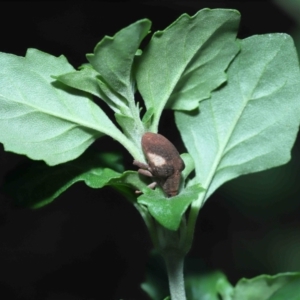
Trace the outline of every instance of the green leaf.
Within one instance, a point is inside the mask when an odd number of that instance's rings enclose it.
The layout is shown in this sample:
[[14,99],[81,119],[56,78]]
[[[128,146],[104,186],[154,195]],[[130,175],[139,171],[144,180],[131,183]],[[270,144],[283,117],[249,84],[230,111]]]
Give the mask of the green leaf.
[[113,178],[110,179],[107,184],[111,186],[117,190],[130,201],[135,204],[137,199],[137,193],[136,195],[135,191],[140,191],[146,188],[148,183],[144,183],[146,182],[142,181],[137,171],[125,171],[121,176]]
[[151,108],[148,108],[148,109],[143,116],[142,121],[146,128],[149,128],[151,123],[154,112],[154,110],[151,106]]
[[86,92],[98,97],[101,97],[101,92],[98,81],[98,78],[100,78],[99,73],[89,64],[85,64],[81,66],[79,71],[73,71],[69,73],[63,74],[59,76],[54,77],[54,78],[67,85],[72,87]]
[[[131,134],[136,132],[137,128],[136,118],[135,120],[133,117],[123,114],[115,113],[115,117],[118,124],[123,128],[123,132],[124,132],[126,136],[131,136]],[[140,137],[137,143],[137,145],[140,149],[141,141],[140,143],[141,138]]]
[[129,111],[128,107],[115,91],[112,90],[104,81],[104,80],[96,70],[89,64],[84,64],[79,71],[76,71],[68,73],[55,77],[59,81],[69,86],[91,94],[105,101],[109,106],[113,110],[118,113],[123,112]]
[[85,151],[94,140],[106,134],[121,142],[125,147],[133,149],[132,145],[110,120],[103,111],[84,94],[75,91],[58,82],[54,82],[52,76],[57,76],[74,70],[64,57],[55,57],[34,49],[29,49],[24,58],[4,53],[0,53],[1,74],[0,79],[0,141],[5,145],[5,150],[27,155],[31,159],[43,160],[50,165],[62,163],[76,158]]
[[[105,36],[96,46],[93,54],[87,54],[87,58],[91,64],[84,65],[80,71],[70,73],[62,75],[56,78],[65,84],[92,94],[103,99],[116,114],[117,121],[127,137],[133,142],[136,149],[140,149],[140,143],[141,137],[145,130],[143,124],[140,119],[140,109],[134,98],[135,88],[135,82],[132,75],[133,71],[133,64],[135,57],[141,55],[140,44],[143,39],[149,32],[151,23],[148,19],[143,19],[132,24],[116,33],[114,37]],[[143,157],[140,150],[137,156]]]
[[107,87],[116,92],[124,102],[132,101],[135,90],[132,75],[132,67],[135,56],[140,44],[144,37],[148,34],[151,24],[150,20],[144,19],[132,24],[116,33],[114,37],[105,36],[96,46],[93,54],[87,54],[87,58],[96,71],[101,75]]
[[[144,19],[132,24],[116,33],[114,37],[104,37],[96,46],[93,54],[88,54],[87,58],[93,67],[99,74],[101,78],[97,77],[103,99],[111,106],[118,115],[118,123],[129,138],[135,145],[135,147],[140,148],[140,141],[141,137],[144,132],[144,126],[140,119],[140,110],[134,99],[135,87],[135,83],[132,74],[133,64],[136,54],[139,54],[138,48],[144,37],[148,34],[151,24],[150,20]],[[126,129],[130,118],[131,120],[130,130]],[[124,114],[124,118],[120,117]]]
[[300,300],[300,273],[283,273],[272,276],[268,275],[261,275],[257,277],[251,279],[247,279],[243,278],[238,282],[233,291],[232,300],[294,300]]
[[101,188],[105,186],[110,186],[127,198],[131,203],[136,203],[137,197],[135,191],[145,189],[150,182],[142,180],[136,171],[128,171],[124,172],[123,166],[120,162],[121,155],[113,153],[95,153],[88,149],[84,154],[74,161],[52,167],[50,167],[41,162],[31,162],[31,166],[21,167],[13,172],[8,180],[8,183],[4,185],[4,191],[14,199],[16,205],[24,206],[32,208],[39,208],[50,203],[70,187],[77,182],[84,181],[86,185],[92,188]]
[[161,195],[159,191],[150,189],[149,188],[143,189],[143,193],[138,199],[138,203],[147,206],[150,213],[157,221],[159,223],[166,228],[173,231],[177,230],[180,224],[183,215],[192,201],[196,200],[199,197],[197,196],[205,190],[198,184],[185,188],[180,194],[171,198],[166,198],[165,196]]
[[201,100],[209,98],[212,91],[226,81],[226,76],[225,71],[232,60],[239,50],[238,45],[235,40],[240,18],[240,14],[235,10],[213,9],[215,10],[205,9],[199,11],[196,15],[191,17],[187,14],[183,14],[172,24],[164,30],[156,32],[141,56],[137,60],[137,80],[138,88],[148,108],[155,108],[155,127],[159,120],[161,113],[165,106],[178,110],[191,110],[196,108]]
[[54,78],[65,84],[69,86],[91,94],[105,101],[105,102],[111,109],[117,113],[121,113],[125,114],[130,115],[130,111],[128,106],[126,102],[120,97],[120,95],[106,84],[104,80],[98,72],[89,64],[84,64],[86,65],[81,66],[81,70],[68,73],[55,77]]
[[84,181],[86,185],[92,188],[101,188],[106,185],[113,185],[113,180],[122,176],[123,167],[120,163],[120,156],[112,153],[106,153],[96,154],[88,151],[76,160],[56,166],[50,167],[41,162],[32,162],[31,166],[12,175],[10,181],[4,188],[8,194],[12,196],[17,205],[26,206],[32,208],[39,208],[50,203],[61,194],[78,181]]
[[284,34],[270,34],[247,38],[241,42],[241,52],[233,62],[228,71],[228,84],[213,93],[211,99],[200,102],[200,109],[189,113],[181,112],[176,112],[176,121],[187,149],[195,161],[196,175],[194,182],[199,182],[207,189],[206,198],[222,184],[231,179],[244,174],[260,171],[289,162],[291,149],[294,143],[298,130],[300,114],[300,76],[297,55],[291,38]]
[[300,276],[296,276],[299,278],[293,280],[282,287],[275,292],[268,300],[283,300],[287,299],[292,300],[300,300]]
[[[105,36],[96,46],[93,54],[87,54],[87,57],[91,64],[86,64],[81,67],[81,70],[61,75],[57,79],[67,85],[92,94],[102,99],[119,115],[135,119],[135,127],[139,127],[136,124],[140,122],[139,115],[139,110],[134,101],[135,85],[132,75],[132,68],[135,57],[141,55],[141,50],[137,49],[144,37],[148,34],[151,24],[150,20],[144,19],[132,24],[116,33],[114,37]],[[121,117],[118,122],[122,128],[126,130],[127,120],[123,125]]]
[[[196,300],[206,299],[207,300],[220,300],[219,296],[220,292],[219,290],[219,286],[222,285],[223,290],[227,290],[232,292],[232,287],[228,282],[226,276],[222,272],[218,271],[203,272],[200,268],[196,273],[189,273],[185,278],[185,282],[187,299]],[[229,295],[228,291],[226,294]]]
[[192,156],[188,153],[184,153],[180,155],[184,162],[185,166],[184,170],[182,172],[182,178],[185,180],[195,168],[195,165]]

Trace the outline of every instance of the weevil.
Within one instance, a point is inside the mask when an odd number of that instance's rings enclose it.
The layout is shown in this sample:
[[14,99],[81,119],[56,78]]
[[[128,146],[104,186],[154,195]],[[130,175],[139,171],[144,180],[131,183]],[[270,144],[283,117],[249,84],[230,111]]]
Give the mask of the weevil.
[[[174,145],[167,139],[163,136],[159,134],[148,132],[146,132],[142,137],[141,143],[144,154],[148,163],[147,164],[134,160],[133,164],[141,168],[137,171],[141,174],[147,176],[152,177],[156,180],[148,186],[153,189],[158,183],[167,196],[170,197],[177,195],[179,189],[181,177],[181,172],[185,167],[184,163]],[[138,190],[137,193],[141,193]]]

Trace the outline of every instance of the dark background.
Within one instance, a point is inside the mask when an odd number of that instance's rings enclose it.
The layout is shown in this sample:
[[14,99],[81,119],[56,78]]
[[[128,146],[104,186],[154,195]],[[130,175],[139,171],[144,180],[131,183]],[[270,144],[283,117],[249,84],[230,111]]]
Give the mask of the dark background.
[[[30,210],[15,207],[8,196],[0,194],[0,299],[39,300],[148,299],[138,286],[145,278],[145,267],[151,246],[147,231],[139,214],[129,203],[112,189],[92,190],[81,184],[76,184],[50,205],[38,210]],[[299,139],[293,150],[293,158],[289,164],[268,171],[242,177],[226,184],[215,193],[205,205],[199,216],[194,246],[189,256],[203,259],[209,267],[222,270],[234,285],[240,277],[251,277],[264,273],[272,274],[288,271],[300,271],[300,178]],[[24,56],[27,48],[36,48],[57,56],[64,54],[73,66],[77,67],[86,61],[85,54],[91,52],[98,41],[105,35],[114,35],[117,31],[135,21],[146,17],[153,21],[152,32],[163,29],[185,12],[192,15],[202,8],[235,8],[241,12],[242,18],[239,37],[244,38],[251,35],[278,32],[296,33],[297,20],[286,11],[272,2],[256,1],[160,1],[122,2],[0,2],[0,29],[0,51]],[[4,152],[0,144],[0,185],[17,165],[30,162],[26,157]],[[165,112],[161,124],[161,132],[172,140],[179,140],[171,113]],[[112,148],[117,145],[106,138],[96,142],[92,147],[99,150]],[[130,169],[131,158],[124,154],[124,160]]]

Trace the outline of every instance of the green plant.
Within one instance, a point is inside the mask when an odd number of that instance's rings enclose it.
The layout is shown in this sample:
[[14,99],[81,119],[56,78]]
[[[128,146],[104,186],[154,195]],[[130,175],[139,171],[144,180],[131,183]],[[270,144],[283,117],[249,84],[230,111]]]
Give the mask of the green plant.
[[[274,34],[254,36],[239,41],[236,37],[240,16],[237,11],[218,9],[214,10],[204,9],[192,17],[183,15],[167,28],[154,34],[146,47],[140,51],[140,44],[149,32],[151,23],[148,19],[141,20],[121,30],[113,37],[104,37],[87,57],[89,62],[76,71],[63,56],[55,57],[34,49],[29,49],[25,57],[0,53],[1,76],[0,85],[0,139],[6,150],[26,155],[34,160],[44,160],[50,167],[39,165],[18,182],[11,183],[17,202],[33,208],[38,208],[50,203],[75,182],[83,181],[92,188],[110,186],[116,189],[136,207],[146,224],[155,248],[162,256],[166,262],[172,299],[186,299],[183,276],[183,261],[192,244],[197,216],[201,208],[212,193],[222,184],[241,175],[264,170],[286,163],[290,158],[290,152],[297,134],[300,118],[299,94],[300,90],[300,77],[297,55],[291,38],[285,34]],[[148,182],[135,171],[125,171],[118,154],[106,153],[82,153],[98,138],[107,135],[123,145],[135,160],[145,162],[140,140],[145,132],[157,132],[163,109],[174,110],[176,123],[188,153],[181,154],[185,167],[182,174],[182,184],[179,194],[168,199],[160,188],[153,190],[147,187]],[[263,275],[249,280],[241,279],[234,288],[222,273],[215,272],[186,278],[187,299],[201,299],[209,295],[210,299],[298,299],[299,291],[300,273],[287,273],[274,276]],[[168,295],[150,280],[142,286],[154,300]],[[115,120],[110,119],[93,100],[92,95],[99,98],[114,112]],[[136,90],[143,97],[142,105],[135,100]],[[136,195],[135,190],[143,191],[143,195]]]

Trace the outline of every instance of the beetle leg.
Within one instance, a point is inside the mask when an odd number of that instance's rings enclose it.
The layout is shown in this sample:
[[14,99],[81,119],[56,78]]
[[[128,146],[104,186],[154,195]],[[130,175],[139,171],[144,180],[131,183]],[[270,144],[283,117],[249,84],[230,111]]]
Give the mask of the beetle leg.
[[143,169],[138,169],[138,173],[148,177],[153,177],[152,173],[150,171]]
[[[133,163],[133,165],[135,165],[139,167],[141,169],[138,169],[138,173],[148,177],[153,177],[153,174],[150,172],[149,167],[147,164],[134,160]],[[157,186],[157,182],[153,182],[146,187],[153,189]],[[137,194],[141,194],[142,192],[138,190],[134,192]]]
[[[148,187],[152,189],[153,189],[157,186],[157,182],[153,182],[146,187]],[[138,194],[142,194],[142,192],[138,190],[136,190],[135,193]]]
[[149,177],[153,177],[153,176],[148,165],[144,163],[134,160],[133,163],[133,165],[135,165],[139,167],[141,169],[138,169],[138,173],[142,174],[143,175]]
[[148,170],[149,168],[149,166],[147,164],[140,162],[136,160],[134,160],[133,163],[133,165],[135,165],[142,169]]

